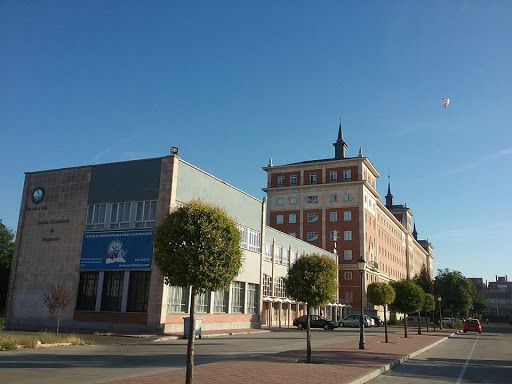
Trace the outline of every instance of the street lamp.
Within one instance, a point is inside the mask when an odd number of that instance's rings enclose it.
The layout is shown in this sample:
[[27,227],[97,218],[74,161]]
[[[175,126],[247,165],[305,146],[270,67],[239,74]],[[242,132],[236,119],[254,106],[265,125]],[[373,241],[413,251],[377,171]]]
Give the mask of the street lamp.
[[365,349],[364,323],[363,300],[363,274],[365,270],[365,267],[366,263],[364,259],[365,258],[360,257],[356,262],[358,270],[359,270],[360,274],[361,285],[360,294],[361,301],[360,320],[360,334],[359,349]]
[[442,319],[441,301],[442,300],[441,296],[438,296],[439,307],[440,317],[440,330],[443,330]]

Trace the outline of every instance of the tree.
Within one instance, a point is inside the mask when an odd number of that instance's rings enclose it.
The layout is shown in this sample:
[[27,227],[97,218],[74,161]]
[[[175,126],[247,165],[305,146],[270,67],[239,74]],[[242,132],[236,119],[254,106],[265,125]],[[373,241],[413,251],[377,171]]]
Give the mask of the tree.
[[434,286],[436,295],[441,297],[442,299],[443,310],[450,308],[452,317],[458,317],[467,316],[470,312],[473,305],[473,299],[476,295],[476,290],[472,282],[464,276],[458,271],[452,271],[448,269],[441,270],[440,269],[434,281]]
[[385,342],[388,343],[387,321],[386,316],[386,306],[392,303],[395,299],[396,294],[392,286],[386,283],[380,282],[375,282],[368,285],[367,290],[367,300],[375,305],[382,305],[384,308],[384,315],[385,337]]
[[417,274],[414,278],[415,283],[421,287],[425,293],[428,293],[433,294],[434,290],[433,285],[433,281],[427,269],[425,264],[423,264],[420,270],[419,274]]
[[424,298],[423,311],[427,312],[426,313],[427,321],[427,331],[429,331],[429,325],[430,319],[428,313],[434,311],[435,309],[436,301],[434,296],[430,293],[425,293]]
[[7,294],[12,261],[13,258],[15,241],[14,240],[15,236],[13,231],[9,229],[4,225],[0,218],[0,314],[3,313],[7,297]]
[[404,337],[407,338],[407,314],[418,312],[423,307],[424,299],[424,293],[421,287],[416,284],[413,280],[407,279],[405,280],[395,281],[390,283],[393,288],[394,288],[396,295],[394,302],[390,304],[390,308],[395,311],[400,312],[405,314],[404,331]]
[[165,283],[172,286],[191,287],[191,298],[187,355],[187,364],[186,383],[191,384],[193,380],[195,325],[195,296],[209,290],[214,291],[227,289],[237,276],[242,266],[242,251],[240,247],[240,234],[237,224],[223,209],[195,200],[173,210],[156,229],[154,241],[155,250],[154,255],[155,262],[165,277]]
[[46,293],[44,301],[45,304],[48,308],[51,317],[57,321],[57,328],[56,333],[59,334],[59,328],[63,310],[68,307],[72,300],[72,298],[68,291],[64,288],[62,284],[57,285],[52,285],[49,293]]
[[473,308],[471,313],[470,314],[472,317],[481,318],[483,315],[488,313],[490,306],[487,300],[483,295],[479,294],[475,294],[475,295],[472,300]]
[[307,303],[306,307],[307,323],[307,363],[311,363],[311,341],[310,318],[310,308],[322,305],[327,303],[332,299],[336,292],[337,288],[337,266],[335,260],[325,255],[320,254],[306,254],[302,256],[293,263],[289,269],[285,282],[287,289],[288,295],[297,301]]

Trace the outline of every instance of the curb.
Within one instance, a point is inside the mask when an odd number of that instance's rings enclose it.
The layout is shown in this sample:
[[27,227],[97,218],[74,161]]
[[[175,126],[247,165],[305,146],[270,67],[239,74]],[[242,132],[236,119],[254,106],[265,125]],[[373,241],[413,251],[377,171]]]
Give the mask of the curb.
[[[248,334],[259,333],[267,333],[272,332],[269,330],[259,330],[255,331],[244,331],[240,332],[234,331],[226,332],[211,334],[202,334],[199,338],[199,339],[204,338],[209,338],[223,336],[228,336]],[[183,339],[187,339],[187,337],[185,336],[179,336],[175,335],[171,336],[166,336],[150,340],[154,342]],[[198,337],[195,338],[198,339]]]
[[432,344],[417,351],[411,353],[407,355],[395,360],[390,363],[385,365],[380,368],[366,374],[354,380],[348,382],[345,384],[364,384],[380,375],[385,373],[409,360],[447,340],[449,338],[455,334],[453,334],[439,340]]

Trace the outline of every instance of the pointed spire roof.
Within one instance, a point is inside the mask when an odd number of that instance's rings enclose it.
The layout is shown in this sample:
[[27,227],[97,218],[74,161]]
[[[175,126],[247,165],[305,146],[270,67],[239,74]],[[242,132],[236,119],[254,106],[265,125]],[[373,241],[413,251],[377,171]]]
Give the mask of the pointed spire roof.
[[335,159],[342,159],[346,158],[346,150],[348,147],[347,143],[344,141],[343,136],[342,128],[341,119],[340,120],[338,133],[338,137],[337,140],[333,145],[335,148]]
[[360,147],[358,157],[362,158],[363,156],[362,147]]
[[412,233],[415,240],[419,239],[417,237],[418,233],[416,229],[415,223],[414,222],[413,231]]
[[388,192],[386,196],[385,195],[386,203],[386,207],[392,207],[394,204],[394,198],[392,194],[391,193],[390,180],[390,176],[388,173]]
[[268,163],[268,167],[272,167],[273,165],[272,161],[272,157],[270,157]]

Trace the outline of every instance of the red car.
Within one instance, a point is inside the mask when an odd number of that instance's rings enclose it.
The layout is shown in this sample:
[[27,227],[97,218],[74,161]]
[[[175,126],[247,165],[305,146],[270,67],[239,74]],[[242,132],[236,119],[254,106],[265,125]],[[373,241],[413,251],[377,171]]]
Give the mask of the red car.
[[466,333],[468,332],[466,331],[472,331],[481,333],[482,331],[481,323],[480,323],[478,319],[466,319],[464,322],[463,328],[463,332]]

